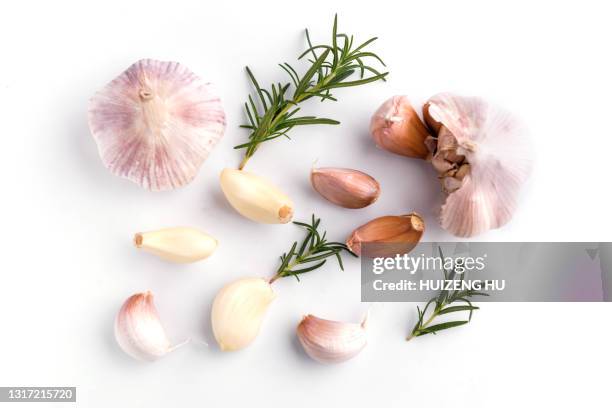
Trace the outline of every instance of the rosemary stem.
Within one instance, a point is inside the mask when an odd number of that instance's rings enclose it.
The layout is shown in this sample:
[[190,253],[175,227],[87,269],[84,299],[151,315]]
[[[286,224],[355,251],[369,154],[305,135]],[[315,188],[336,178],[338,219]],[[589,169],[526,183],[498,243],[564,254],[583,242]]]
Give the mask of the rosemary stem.
[[[321,87],[326,85],[335,77],[336,73],[332,72],[324,78],[322,82],[315,85],[310,88],[300,95],[296,95],[292,103],[288,103],[277,113],[275,115],[268,128],[272,129],[276,126],[278,121],[288,112],[292,105],[296,105],[303,101],[308,94],[308,93],[317,92]],[[246,165],[248,161],[254,154],[258,146],[255,146],[251,152],[247,150],[238,168],[239,170],[243,170]]]
[[313,255],[312,250],[308,250],[305,254],[300,257],[297,257],[296,260],[292,262],[285,268],[281,271],[278,271],[269,281],[270,284],[274,283],[277,280],[282,277],[284,277],[283,272],[292,270],[292,268],[299,264],[303,259],[307,258],[311,255]]
[[[425,328],[437,317],[440,310],[437,306],[429,318],[421,325],[421,328]],[[406,338],[406,341],[409,341],[414,337],[420,332],[420,328],[419,328],[415,330]]]

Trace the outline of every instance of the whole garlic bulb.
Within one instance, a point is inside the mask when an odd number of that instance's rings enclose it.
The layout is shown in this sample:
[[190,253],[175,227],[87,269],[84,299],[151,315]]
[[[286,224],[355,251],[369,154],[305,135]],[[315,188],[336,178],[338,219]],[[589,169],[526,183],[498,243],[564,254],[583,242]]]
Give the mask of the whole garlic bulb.
[[213,304],[211,316],[212,327],[215,338],[222,351],[236,351],[249,345],[257,336],[269,305],[276,297],[269,282],[261,278],[242,278],[231,283],[222,288],[215,298]]
[[322,319],[312,315],[306,315],[297,327],[297,335],[299,340],[307,354],[316,361],[323,363],[340,363],[348,360],[356,356],[364,349],[367,344],[366,319],[361,323],[348,323]]
[[172,227],[148,232],[136,233],[134,237],[134,243],[137,248],[153,254],[167,261],[179,263],[188,263],[202,260],[208,257],[213,253],[217,246],[217,240],[205,233],[194,228],[186,227]]
[[344,208],[356,209],[365,207],[371,204],[377,200],[380,194],[380,185],[374,178],[367,174],[357,170],[342,168],[328,168],[313,168],[311,171],[311,183],[314,189],[322,196],[329,201]]
[[441,209],[440,220],[442,227],[457,236],[470,237],[502,226],[510,220],[516,208],[520,191],[530,173],[532,165],[531,149],[525,128],[512,114],[477,97],[464,97],[446,93],[433,96],[425,106],[427,122],[433,127],[438,129],[435,140],[432,163],[438,172],[444,188],[448,195]]
[[225,196],[234,209],[245,217],[257,222],[271,224],[280,224],[287,223],[292,219],[294,206],[290,198],[283,193],[277,188],[266,180],[252,173],[241,170],[226,168],[222,171],[220,178],[221,187]]
[[424,142],[430,134],[427,128],[423,123],[414,109],[406,96],[394,96],[382,104],[372,117],[370,125],[370,132],[377,146],[394,153],[405,156],[424,159],[428,157],[429,152]]
[[89,109],[89,126],[105,166],[114,174],[128,179],[150,190],[156,191],[175,189],[193,181],[202,163],[223,135],[225,128],[225,115],[219,98],[209,83],[203,81],[180,63],[144,59],[135,63],[101,90],[91,99]]
[[159,358],[188,342],[187,341],[173,346],[168,338],[160,320],[159,315],[153,301],[153,296],[151,292],[146,292],[133,295],[126,300],[119,311],[115,320],[114,331],[116,340],[123,351],[136,359],[146,361],[153,361]]

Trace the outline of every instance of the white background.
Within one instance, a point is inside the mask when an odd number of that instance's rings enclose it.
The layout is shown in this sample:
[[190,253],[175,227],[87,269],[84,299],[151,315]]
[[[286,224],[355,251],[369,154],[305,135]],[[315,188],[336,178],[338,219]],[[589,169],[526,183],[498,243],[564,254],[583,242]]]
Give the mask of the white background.
[[[78,407],[253,406],[431,406],[435,407],[608,406],[609,380],[604,369],[611,366],[610,304],[485,304],[468,326],[407,343],[403,340],[415,320],[414,304],[377,305],[373,308],[370,344],[358,358],[339,366],[322,366],[310,361],[295,339],[295,327],[305,312],[332,319],[358,321],[368,306],[360,303],[358,260],[349,260],[343,273],[331,261],[325,268],[303,277],[301,284],[289,278],[274,285],[278,295],[254,344],[241,352],[226,355],[215,348],[209,323],[210,305],[215,293],[226,283],[241,276],[270,276],[277,264],[277,257],[303,234],[297,227],[258,225],[240,217],[224,202],[217,179],[222,167],[238,165],[240,154],[231,147],[244,141],[242,104],[249,90],[243,66],[250,65],[263,83],[286,78],[276,62],[294,62],[305,45],[303,28],[308,26],[317,41],[328,41],[334,11],[339,13],[340,29],[364,40],[376,34],[375,50],[388,62],[390,81],[337,91],[339,103],[308,102],[303,110],[343,121],[340,127],[311,127],[292,131],[293,141],[277,141],[263,146],[247,167],[282,187],[297,203],[296,220],[318,213],[331,238],[343,240],[354,227],[377,216],[419,211],[427,218],[427,240],[453,240],[437,226],[435,215],[442,198],[429,165],[377,150],[368,135],[369,117],[382,101],[395,94],[406,94],[418,105],[436,92],[447,91],[484,96],[516,112],[529,125],[538,157],[535,170],[514,220],[503,229],[477,237],[489,241],[610,241],[609,200],[611,136],[608,124],[611,91],[610,12],[605,2],[382,1],[362,3],[351,1],[260,2],[150,1],[3,2],[0,6],[0,113],[2,196],[0,310],[0,386],[78,386]],[[132,63],[143,57],[180,61],[220,88],[227,115],[228,131],[191,185],[173,192],[152,193],[110,174],[102,165],[86,122],[88,98]],[[197,341],[152,364],[137,363],[122,353],[114,341],[112,327],[116,311],[130,294],[151,289],[170,336],[177,341],[189,336]],[[165,263],[131,247],[133,232],[175,225],[190,225],[206,230],[221,242],[211,259],[186,266]],[[307,175],[315,159],[319,165],[354,167],[374,175],[383,187],[382,199],[367,209],[351,211],[332,206],[311,191]]]

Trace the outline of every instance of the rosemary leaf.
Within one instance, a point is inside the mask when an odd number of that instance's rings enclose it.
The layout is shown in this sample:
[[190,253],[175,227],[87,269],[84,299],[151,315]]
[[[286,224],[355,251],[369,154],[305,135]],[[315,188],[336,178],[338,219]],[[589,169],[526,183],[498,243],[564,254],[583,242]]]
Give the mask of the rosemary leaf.
[[294,276],[299,281],[298,275],[312,271],[317,269],[324,265],[329,257],[335,257],[338,261],[340,268],[344,270],[341,258],[341,252],[347,252],[353,256],[357,257],[346,245],[338,242],[328,242],[326,238],[326,232],[319,233],[318,228],[320,224],[320,219],[312,215],[311,223],[293,222],[296,225],[306,229],[307,233],[299,247],[297,242],[293,243],[289,251],[285,253],[280,257],[281,263],[275,274],[270,280],[270,284],[281,277]]
[[[267,90],[261,87],[250,68],[246,68],[248,78],[255,90],[255,99],[250,94],[245,107],[248,124],[241,126],[250,130],[247,142],[237,145],[234,149],[245,149],[244,157],[239,167],[243,169],[247,162],[255,153],[261,144],[283,136],[290,138],[287,134],[293,127],[307,125],[336,125],[341,122],[327,118],[319,118],[311,116],[294,117],[301,103],[311,98],[316,97],[323,101],[327,100],[338,101],[332,93],[333,89],[358,86],[385,79],[389,72],[380,72],[365,62],[372,60],[385,66],[381,58],[373,52],[364,49],[377,39],[372,38],[353,48],[353,36],[338,32],[337,14],[334,19],[330,44],[312,44],[309,32],[305,30],[308,48],[298,56],[298,60],[308,55],[308,60],[311,64],[302,77],[298,73],[289,63],[279,64],[280,68],[289,76],[290,82],[274,84]],[[294,88],[292,97],[286,96],[290,87]],[[359,79],[349,80],[355,73],[359,73]],[[255,103],[256,98],[259,103]]]

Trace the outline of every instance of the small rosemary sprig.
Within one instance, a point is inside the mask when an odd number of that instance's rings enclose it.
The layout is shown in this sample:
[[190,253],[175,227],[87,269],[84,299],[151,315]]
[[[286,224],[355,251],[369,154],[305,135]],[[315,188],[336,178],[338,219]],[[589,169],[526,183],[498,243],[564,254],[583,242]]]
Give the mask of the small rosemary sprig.
[[[278,279],[289,276],[295,276],[299,282],[298,275],[312,271],[319,268],[325,264],[328,257],[335,256],[341,269],[343,270],[343,265],[340,252],[345,251],[356,257],[358,256],[347,248],[345,244],[337,242],[328,242],[326,239],[326,231],[321,234],[317,231],[321,220],[313,215],[310,224],[299,222],[293,222],[293,224],[303,227],[307,230],[307,234],[298,249],[298,241],[294,242],[289,251],[283,254],[280,258],[281,263],[275,274],[268,282],[272,283]],[[298,269],[294,269],[299,266],[304,266]]]
[[[439,331],[467,324],[471,320],[473,311],[479,309],[479,307],[473,306],[469,299],[475,296],[490,296],[486,293],[480,292],[471,290],[441,290],[440,294],[429,300],[422,310],[417,306],[418,320],[411,333],[406,340],[408,341],[415,337],[430,334],[435,334]],[[469,311],[468,320],[457,320],[431,325],[434,319],[439,316],[464,311]],[[454,280],[459,276],[458,280],[463,281],[466,273],[456,274],[455,269],[448,271],[443,267],[445,281]],[[427,319],[425,321],[425,316],[428,309],[432,304],[436,304],[434,308]],[[441,248],[438,249],[444,265],[444,258]],[[462,305],[450,306],[459,302],[466,303]]]
[[[381,73],[363,61],[376,58],[384,67],[384,62],[374,53],[366,50],[366,47],[376,40],[376,36],[354,48],[354,36],[337,32],[337,14],[333,24],[331,44],[312,45],[308,30],[306,30],[308,49],[299,56],[298,61],[306,56],[311,65],[304,75],[300,77],[296,70],[289,63],[278,64],[289,76],[292,82],[272,84],[270,90],[262,89],[251,70],[246,66],[247,74],[257,94],[254,99],[250,94],[245,105],[246,112],[249,123],[240,127],[250,129],[249,141],[234,147],[236,149],[246,149],[244,157],[238,168],[242,169],[257,150],[260,144],[283,136],[289,138],[288,133],[293,127],[316,124],[340,124],[336,120],[311,116],[294,116],[300,109],[299,104],[313,97],[320,97],[322,101],[326,100],[337,101],[330,91],[337,88],[356,86],[379,80],[385,80],[388,72]],[[353,80],[346,80],[358,71],[361,79]],[[258,98],[261,114],[254,100]],[[293,96],[288,92],[293,85]],[[366,72],[372,74],[366,77]]]

